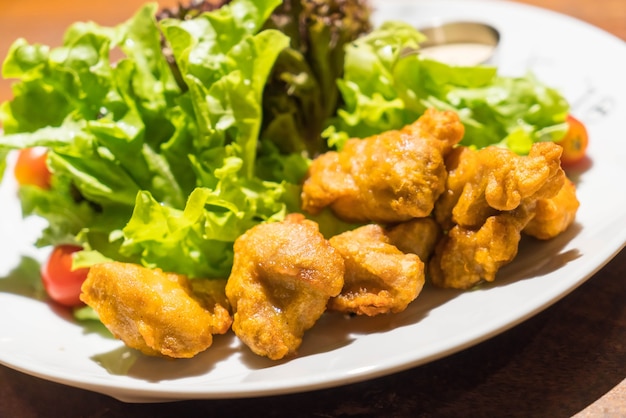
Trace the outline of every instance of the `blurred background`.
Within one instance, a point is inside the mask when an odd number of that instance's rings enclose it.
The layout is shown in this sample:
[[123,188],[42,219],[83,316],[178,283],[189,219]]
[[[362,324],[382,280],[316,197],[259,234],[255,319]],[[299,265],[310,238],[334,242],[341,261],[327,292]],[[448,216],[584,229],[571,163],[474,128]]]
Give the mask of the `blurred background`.
[[[41,43],[56,47],[61,43],[65,29],[72,23],[76,21],[94,21],[103,25],[116,25],[132,15],[147,0],[22,0],[18,1],[10,0],[0,0],[0,59],[3,63],[10,46],[17,38],[21,37],[32,43]],[[1,79],[0,84],[0,101],[10,98],[10,80]],[[160,0],[155,2],[164,7],[174,7],[180,2],[176,0]],[[179,0],[186,4],[188,0]]]
[[[18,1],[8,0],[0,0],[0,60],[3,62],[9,48],[16,38],[22,37],[31,43],[42,43],[53,46],[60,45],[65,29],[73,22],[91,20],[103,25],[114,25],[123,21],[139,8],[147,0],[22,0]],[[623,0],[552,0],[548,2],[541,0],[524,0],[523,3],[554,9],[573,16],[581,17],[588,22],[612,33],[626,40],[626,8]],[[10,81],[0,78],[0,101],[10,98]],[[173,7],[181,3],[187,4],[190,0],[159,0],[155,2],[164,7]]]

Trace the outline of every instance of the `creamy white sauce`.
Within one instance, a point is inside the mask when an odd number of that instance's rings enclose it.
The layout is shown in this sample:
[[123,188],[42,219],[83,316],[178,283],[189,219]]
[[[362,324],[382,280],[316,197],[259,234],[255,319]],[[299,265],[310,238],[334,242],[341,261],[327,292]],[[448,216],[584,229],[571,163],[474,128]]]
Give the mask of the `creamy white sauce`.
[[420,50],[420,54],[429,58],[452,65],[467,66],[472,66],[484,63],[489,60],[492,55],[494,50],[494,46],[480,43],[449,43],[427,47]]

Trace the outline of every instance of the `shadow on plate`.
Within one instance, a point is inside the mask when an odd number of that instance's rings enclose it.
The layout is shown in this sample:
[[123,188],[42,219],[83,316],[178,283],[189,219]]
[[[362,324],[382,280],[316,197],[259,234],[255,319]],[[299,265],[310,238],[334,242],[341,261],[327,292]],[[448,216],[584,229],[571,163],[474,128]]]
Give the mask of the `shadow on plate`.
[[592,168],[594,164],[592,159],[588,156],[584,156],[581,160],[572,165],[565,168],[564,169],[568,178],[577,185],[583,180],[581,176]]
[[113,350],[94,355],[90,358],[110,374],[124,376],[152,383],[204,375],[211,372],[217,364],[231,357],[240,350],[233,334],[230,331],[227,335],[215,335],[213,344],[210,348],[190,359],[174,359],[162,357],[154,357],[144,355],[138,351],[123,345]]
[[583,228],[580,224],[574,223],[564,232],[560,235],[550,240],[542,241],[531,237],[525,236],[521,240],[516,258],[509,264],[501,268],[498,273],[494,282],[481,284],[476,288],[487,290],[494,287],[504,286],[517,282],[547,275],[556,271],[563,267],[570,262],[582,256],[578,249],[569,249],[564,252],[564,249]]
[[17,265],[10,270],[4,277],[0,277],[0,292],[4,293],[8,293],[40,300],[46,299],[46,295],[40,277],[40,265],[38,261],[31,257],[22,256]]

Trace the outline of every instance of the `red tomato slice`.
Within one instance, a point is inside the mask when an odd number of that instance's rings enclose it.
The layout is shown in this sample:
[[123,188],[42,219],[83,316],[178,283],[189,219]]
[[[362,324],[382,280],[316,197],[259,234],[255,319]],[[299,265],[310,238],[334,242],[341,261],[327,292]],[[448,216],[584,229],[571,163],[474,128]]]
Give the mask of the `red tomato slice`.
[[55,247],[46,263],[41,269],[42,280],[46,291],[52,300],[62,305],[72,307],[82,305],[79,296],[81,292],[81,287],[87,276],[89,269],[87,268],[72,270],[72,266],[73,254],[83,248],[73,245],[60,245]]
[[47,149],[43,147],[34,147],[20,150],[16,162],[14,170],[14,175],[19,185],[34,185],[46,189],[50,188],[50,182],[51,174],[46,163],[47,153]]
[[571,115],[568,115],[567,122],[569,124],[569,128],[565,136],[560,141],[556,142],[563,147],[563,153],[561,159],[562,166],[567,166],[572,165],[580,161],[585,157],[589,139],[587,129],[583,123]]

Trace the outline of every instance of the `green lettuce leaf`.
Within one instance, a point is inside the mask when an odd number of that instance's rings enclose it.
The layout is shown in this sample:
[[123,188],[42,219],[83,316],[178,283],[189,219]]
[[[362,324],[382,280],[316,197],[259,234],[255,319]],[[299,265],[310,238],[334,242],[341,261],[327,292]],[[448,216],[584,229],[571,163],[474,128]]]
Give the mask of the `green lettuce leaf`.
[[[299,187],[276,177],[280,175],[298,182],[308,166],[305,159],[279,155],[275,148],[261,146],[258,139],[262,123],[262,93],[277,57],[289,44],[289,38],[276,30],[261,30],[279,0],[236,0],[217,10],[201,14],[190,20],[166,19],[156,22],[156,4],[145,5],[129,20],[111,28],[91,23],[76,23],[69,28],[60,47],[53,48],[16,41],[3,65],[3,76],[19,80],[13,87],[14,99],[1,105],[0,116],[6,132],[0,138],[0,152],[34,146],[48,146],[48,164],[54,176],[49,191],[26,186],[20,189],[23,213],[40,215],[50,222],[38,244],[53,245],[69,241],[85,247],[77,262],[82,266],[108,259],[136,262],[196,277],[227,277],[232,261],[232,244],[239,235],[259,222],[281,219],[299,197]],[[258,167],[257,152],[265,149],[263,158],[285,162],[282,172],[267,172]],[[183,86],[178,81],[162,50],[164,42],[171,48]]]
[[526,154],[534,142],[560,139],[567,129],[565,121],[570,106],[559,92],[542,84],[531,74],[521,77],[507,77],[499,75],[496,68],[485,66],[465,67],[453,66],[419,56],[419,45],[425,38],[418,30],[404,22],[387,22],[379,28],[354,42],[346,48],[345,69],[344,77],[338,81],[344,103],[324,133],[331,146],[341,148],[349,137],[365,137],[392,129],[397,129],[416,120],[429,107],[457,111],[466,128],[463,145],[480,148],[495,144],[509,147],[520,154]]
[[264,94],[264,124],[261,137],[276,144],[283,153],[301,152],[314,157],[328,149],[321,134],[327,119],[335,114],[340,99],[336,81],[343,74],[345,46],[371,30],[370,14],[372,9],[366,0],[284,0],[274,12],[265,27],[278,29],[291,39],[290,47],[282,51],[274,67]]

